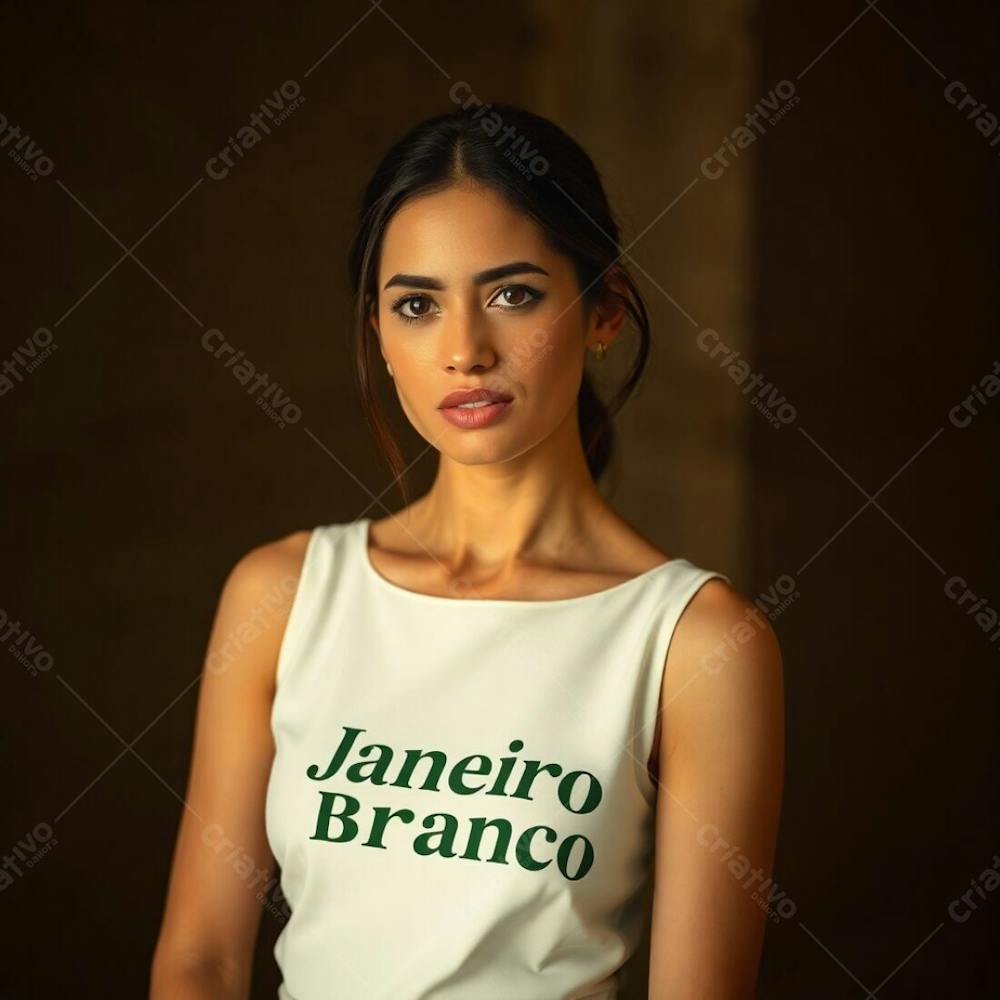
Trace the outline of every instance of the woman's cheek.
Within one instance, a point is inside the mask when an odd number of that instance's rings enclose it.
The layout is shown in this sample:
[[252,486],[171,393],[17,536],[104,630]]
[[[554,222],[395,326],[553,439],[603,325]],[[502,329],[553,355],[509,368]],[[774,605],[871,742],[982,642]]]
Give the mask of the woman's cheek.
[[519,379],[535,402],[544,406],[546,412],[552,412],[556,420],[560,420],[576,399],[582,375],[583,349],[574,343],[569,343],[567,336],[551,335],[546,331],[546,336],[536,335],[531,344],[532,350],[524,355],[524,366],[519,368]]

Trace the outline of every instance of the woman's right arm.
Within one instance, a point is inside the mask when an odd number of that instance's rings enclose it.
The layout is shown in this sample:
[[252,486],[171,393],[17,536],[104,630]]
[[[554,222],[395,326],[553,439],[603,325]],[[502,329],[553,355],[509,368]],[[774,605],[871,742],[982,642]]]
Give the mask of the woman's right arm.
[[302,530],[252,550],[233,567],[222,589],[209,641],[198,700],[189,781],[172,863],[165,909],[151,967],[150,1000],[241,1000],[249,996],[252,961],[262,908],[256,896],[270,879],[274,861],[267,843],[264,820],[266,789],[274,753],[270,724],[277,658],[310,533]]

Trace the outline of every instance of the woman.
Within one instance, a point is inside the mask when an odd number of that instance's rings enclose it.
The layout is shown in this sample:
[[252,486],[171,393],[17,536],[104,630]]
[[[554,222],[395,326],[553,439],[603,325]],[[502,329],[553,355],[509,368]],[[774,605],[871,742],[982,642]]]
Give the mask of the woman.
[[[781,791],[783,713],[780,652],[768,622],[723,576],[658,550],[607,503],[596,485],[611,456],[610,417],[639,382],[651,345],[646,309],[621,260],[618,231],[590,157],[553,123],[518,108],[494,105],[488,113],[462,109],[421,123],[389,150],[366,190],[350,262],[357,303],[357,370],[368,419],[398,479],[406,471],[372,387],[372,360],[381,357],[407,419],[441,456],[431,490],[392,515],[322,525],[255,548],[234,566],[221,593],[200,695],[191,776],[153,968],[152,999],[247,997],[253,948],[275,858],[291,912],[276,946],[284,1000],[327,998],[509,1000],[617,997],[643,928],[643,889],[653,889],[648,997],[658,1000],[747,998],[754,994]],[[639,334],[635,360],[608,410],[600,403],[584,366],[616,344],[628,318]],[[287,581],[297,585],[285,601],[267,602]]]

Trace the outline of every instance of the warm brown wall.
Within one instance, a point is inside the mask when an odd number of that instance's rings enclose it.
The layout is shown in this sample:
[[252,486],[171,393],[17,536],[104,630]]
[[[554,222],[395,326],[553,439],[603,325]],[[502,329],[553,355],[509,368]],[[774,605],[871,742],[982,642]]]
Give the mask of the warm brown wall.
[[[760,418],[751,423],[753,578],[760,590],[787,573],[799,597],[776,621],[786,655],[789,711],[788,779],[777,878],[798,905],[797,915],[772,929],[766,951],[763,996],[864,997],[854,976],[881,997],[995,996],[999,979],[986,947],[1000,923],[1000,895],[994,894],[964,923],[951,920],[947,908],[990,863],[998,849],[996,716],[1000,651],[944,593],[945,582],[956,573],[1000,608],[996,515],[1000,502],[997,454],[1000,395],[964,430],[953,426],[947,414],[997,361],[998,154],[943,96],[945,85],[956,78],[994,108],[1000,107],[997,67],[998,9],[980,1],[948,5],[885,3],[861,17],[796,83],[801,102],[758,143],[759,299],[754,364],[796,405],[797,420],[775,432]],[[761,22],[765,88],[784,77],[794,79],[848,26],[863,4],[766,4]],[[930,939],[881,991],[879,985],[930,934]]]

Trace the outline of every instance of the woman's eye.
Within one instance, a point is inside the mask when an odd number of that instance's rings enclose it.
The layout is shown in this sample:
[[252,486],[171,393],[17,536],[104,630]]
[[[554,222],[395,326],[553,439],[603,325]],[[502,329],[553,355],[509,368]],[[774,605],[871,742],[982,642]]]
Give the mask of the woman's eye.
[[[430,314],[429,302],[431,301],[424,296],[415,295],[402,298],[393,305],[393,309],[402,320],[409,322],[415,322]],[[419,308],[414,308],[415,304]]]
[[[522,307],[539,298],[541,298],[541,294],[526,285],[511,285],[500,290],[496,298],[497,299],[505,298],[501,305],[509,309],[514,309]],[[507,296],[514,296],[516,301],[511,301]]]

